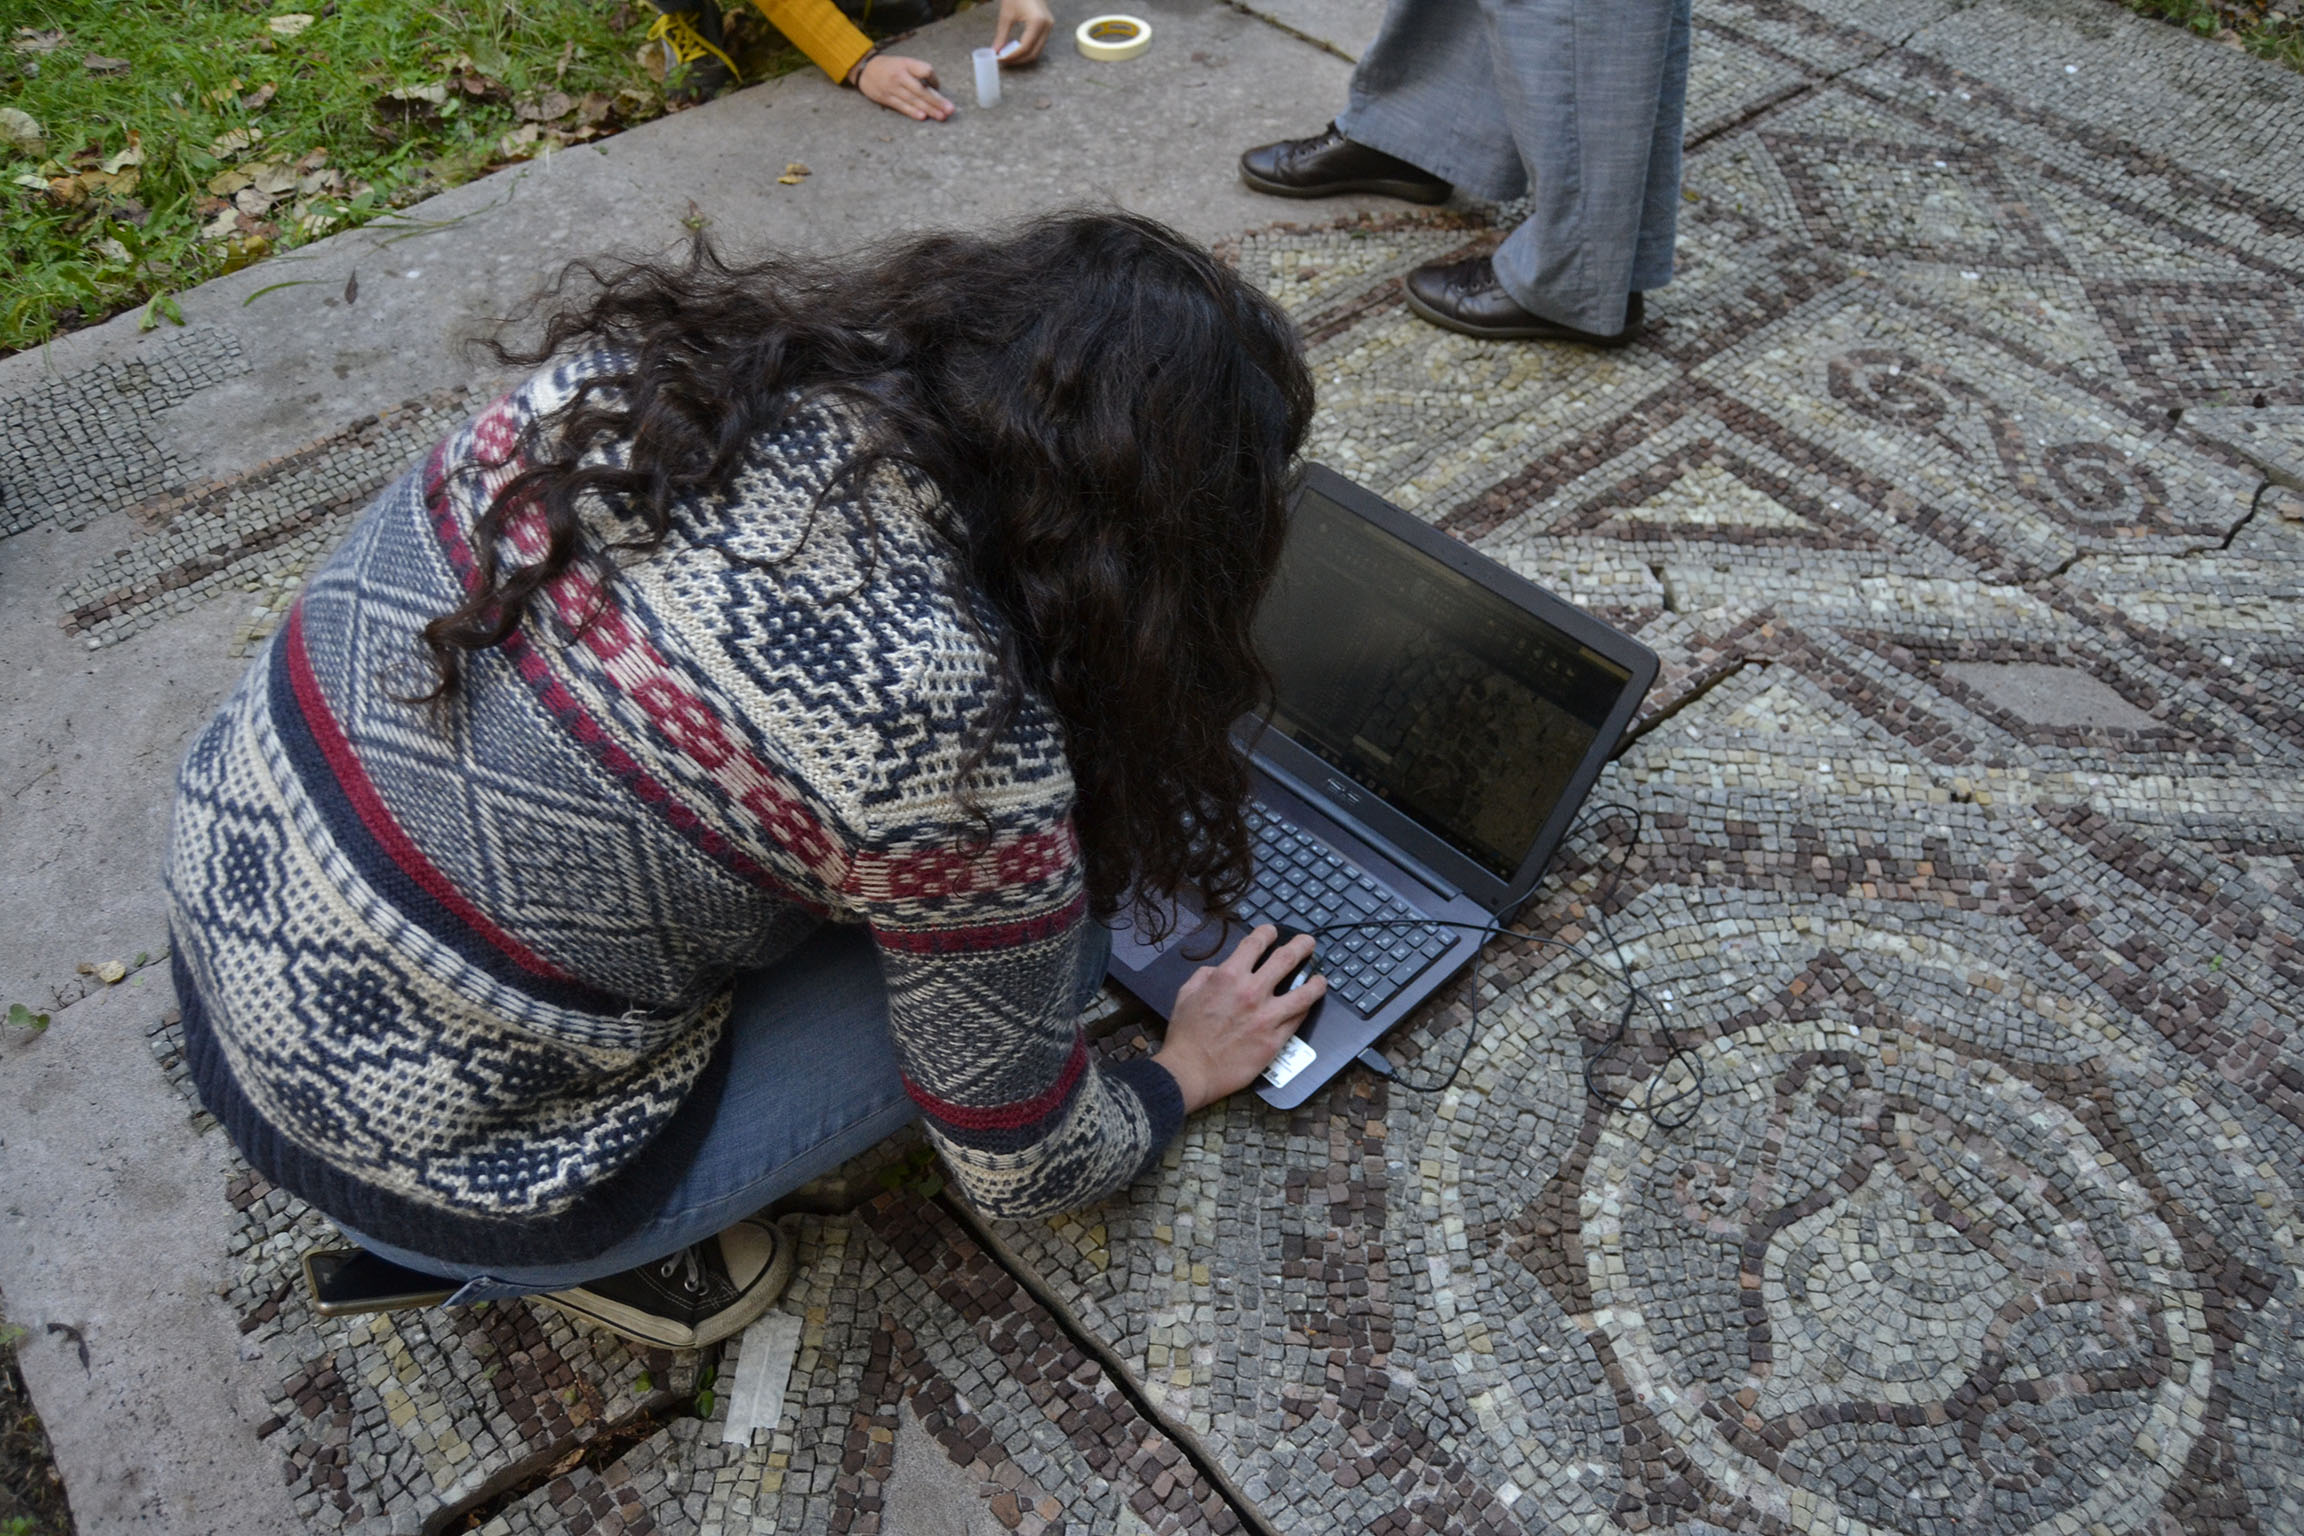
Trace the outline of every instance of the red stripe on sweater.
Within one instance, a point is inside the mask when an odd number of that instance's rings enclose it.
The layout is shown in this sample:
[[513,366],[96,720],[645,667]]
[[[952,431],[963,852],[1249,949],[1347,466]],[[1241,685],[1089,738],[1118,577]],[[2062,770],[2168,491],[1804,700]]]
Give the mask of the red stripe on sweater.
[[379,795],[321,691],[304,642],[301,599],[292,606],[285,652],[298,707],[336,782],[368,830],[393,863],[474,932],[531,973],[560,982],[574,979],[489,920],[407,836]]
[[600,747],[595,759],[644,803],[665,808],[662,813],[679,830],[691,834],[696,847],[742,877],[817,916],[827,915],[829,909],[792,888],[675,800],[630,754],[613,744],[605,727],[551,677],[549,665],[517,632],[500,646],[525,679],[536,685],[536,691],[581,743]]
[[1055,937],[1073,926],[1085,912],[1086,898],[1081,894],[1059,909],[1028,918],[964,927],[915,930],[874,929],[873,938],[879,948],[911,954],[945,954],[994,952]]
[[942,897],[1024,887],[1059,876],[1079,861],[1078,842],[1069,818],[1058,825],[978,847],[941,848],[899,853],[864,852],[856,858],[847,888],[850,895],[867,903]]
[[[780,772],[735,741],[716,710],[690,690],[646,633],[633,626],[590,570],[575,565],[545,587],[544,594],[562,623],[580,636],[576,643],[599,660],[598,681],[622,693],[647,715],[658,741],[695,764],[734,803],[749,812],[781,847],[809,865],[821,878],[836,879],[841,843],[780,781]],[[477,587],[477,559],[442,473],[427,482],[434,531],[470,591]],[[624,748],[613,746],[604,761],[642,800],[691,825],[706,825],[705,817],[642,769]],[[540,509],[528,504],[506,518],[502,539],[512,554],[531,560],[541,558],[547,541]],[[559,676],[530,647],[522,672],[563,720],[585,715]],[[491,495],[518,472],[519,465],[508,463],[481,476],[484,491]]]
[[927,1115],[958,1128],[971,1131],[1021,1129],[1045,1118],[1063,1104],[1088,1066],[1084,1037],[1076,1032],[1073,1049],[1058,1079],[1048,1090],[1030,1099],[992,1106],[967,1106],[950,1103],[931,1094],[908,1077],[904,1079],[907,1092]]
[[[828,883],[836,882],[845,844],[787,785],[784,771],[755,755],[707,701],[695,694],[644,628],[637,626],[593,572],[579,564],[543,589],[555,612],[597,662],[596,682],[619,691],[645,713],[658,741],[694,764],[773,840]],[[963,850],[859,854],[849,863],[842,893],[868,904],[969,895],[1031,885],[1061,874],[1079,858],[1076,834],[1069,823]],[[426,473],[435,533],[469,590],[477,589],[477,557],[451,498],[443,444]],[[475,424],[476,442],[501,457],[479,476],[483,493],[491,497],[526,466],[515,457],[520,422],[515,396],[496,401]],[[709,819],[644,770],[625,748],[610,745],[601,760],[641,798],[681,828],[710,825]],[[569,694],[565,683],[516,632],[504,647],[526,649],[520,670],[587,745],[609,734]],[[504,519],[503,540],[509,553],[530,560],[541,559],[549,539],[541,510],[531,502]],[[720,833],[706,833],[716,847],[734,848]],[[748,877],[760,867],[746,859]]]

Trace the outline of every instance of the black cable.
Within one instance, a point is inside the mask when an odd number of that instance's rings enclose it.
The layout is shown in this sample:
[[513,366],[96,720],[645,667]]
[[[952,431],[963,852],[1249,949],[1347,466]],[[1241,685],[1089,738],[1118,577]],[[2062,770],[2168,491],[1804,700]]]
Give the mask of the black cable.
[[[1611,1033],[1585,1061],[1581,1075],[1588,1097],[1604,1096],[1596,1081],[1597,1069],[1625,1038],[1637,1008],[1646,1003],[1670,1052],[1665,1063],[1651,1076],[1639,1101],[1619,1104],[1625,1112],[1644,1113],[1662,1129],[1677,1129],[1690,1123],[1701,1109],[1704,1092],[1703,1061],[1684,1045],[1666,1014],[1634,977],[1608,919],[1607,908],[1623,870],[1644,835],[1644,818],[1638,810],[1608,803],[1593,808],[1631,818],[1633,830],[1623,853],[1588,906],[1594,910],[1601,935],[1607,940],[1624,993],[1624,1002]],[[1316,938],[1355,930],[1441,927],[1480,934],[1482,949],[1488,940],[1503,937],[1553,948],[1598,966],[1601,959],[1582,945],[1488,923],[1421,917],[1324,924],[1309,930]],[[1395,1067],[1383,1075],[1405,1090],[1420,1094],[1446,1093],[1456,1085],[1480,1031],[1480,948],[1475,949],[1470,961],[1468,1014],[1463,1043],[1447,1076],[1436,1084],[1411,1081]],[[1674,1063],[1682,1063],[1691,1077],[1688,1086],[1660,1099],[1656,1096]],[[1685,1112],[1668,1119],[1661,1112],[1693,1099]]]
[[[1632,830],[1623,854],[1590,904],[1602,934],[1608,941],[1626,990],[1625,1004],[1609,1037],[1586,1060],[1582,1076],[1588,1098],[1600,1095],[1595,1080],[1598,1068],[1624,1039],[1637,1005],[1646,1003],[1668,1048],[1667,1060],[1648,1079],[1639,1104],[1626,1101],[1619,1106],[1625,1113],[1643,1112],[1662,1129],[1678,1129],[1690,1123],[1703,1106],[1705,1075],[1702,1059],[1683,1045],[1663,1008],[1634,981],[1609,919],[1608,907],[1621,874],[1644,836],[1644,814],[1637,808],[1602,801],[1593,809],[1631,818]],[[1689,1086],[1660,1101],[1655,1097],[1674,1063],[1682,1063],[1690,1076]],[[1693,1099],[1686,1111],[1668,1120],[1656,1111]]]

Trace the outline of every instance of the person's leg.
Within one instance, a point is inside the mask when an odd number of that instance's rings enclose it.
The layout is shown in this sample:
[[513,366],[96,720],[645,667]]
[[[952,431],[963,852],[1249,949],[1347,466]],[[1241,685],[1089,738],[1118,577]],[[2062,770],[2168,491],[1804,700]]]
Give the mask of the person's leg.
[[1498,88],[1499,70],[1490,57],[1490,31],[1477,0],[1391,0],[1378,34],[1353,71],[1347,107],[1336,125],[1349,140],[1409,162],[1475,196],[1499,200],[1519,196],[1526,188],[1525,171]]
[[1493,259],[1497,279],[1516,302],[1535,315],[1602,336],[1623,329],[1629,293],[1667,281],[1679,199],[1679,148],[1688,58],[1689,0],[1484,0],[1490,44],[1504,88],[1505,113],[1534,190],[1535,211],[1504,242]]
[[[660,17],[650,30],[647,47],[654,50],[668,84],[674,85],[678,98],[697,102],[710,98],[740,78],[723,32],[718,0],[649,0]],[[685,69],[685,76],[675,81],[675,73]]]
[[1648,164],[1648,177],[1630,282],[1633,291],[1647,292],[1670,283],[1674,271],[1677,219],[1682,203],[1682,170],[1685,104],[1690,50],[1691,0],[1676,0],[1664,72],[1664,83]]
[[[347,1235],[378,1256],[410,1268],[464,1281],[451,1304],[562,1290],[675,1255],[866,1150],[913,1120],[918,1110],[904,1088],[888,1024],[886,987],[869,934],[854,926],[827,924],[777,965],[737,978],[728,1027],[729,1069],[714,1118],[689,1168],[652,1220],[600,1255],[573,1265],[479,1268],[412,1253],[347,1230]],[[1076,1002],[1083,1007],[1102,983],[1110,934],[1090,923],[1076,980]]]
[[887,1020],[885,988],[869,936],[857,927],[827,924],[775,966],[737,978],[727,1029],[728,1073],[719,1104],[693,1162],[650,1221],[596,1257],[571,1265],[477,1268],[413,1254],[351,1234],[381,1258],[469,1282],[457,1303],[561,1289],[679,1252],[890,1135],[916,1114],[898,1072]]

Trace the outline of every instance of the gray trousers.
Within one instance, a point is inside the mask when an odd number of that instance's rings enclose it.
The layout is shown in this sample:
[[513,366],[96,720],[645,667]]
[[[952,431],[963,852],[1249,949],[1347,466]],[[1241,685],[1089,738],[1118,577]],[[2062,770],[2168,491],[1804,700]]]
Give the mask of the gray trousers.
[[1545,318],[1598,334],[1621,330],[1629,295],[1670,281],[1680,189],[1682,123],[1689,55],[1690,0],[1391,0],[1379,33],[1353,74],[1348,108],[1337,124],[1348,138],[1415,164],[1475,196],[1503,201],[1533,190],[1534,212],[1503,243],[1494,257],[1498,279],[1519,304]]

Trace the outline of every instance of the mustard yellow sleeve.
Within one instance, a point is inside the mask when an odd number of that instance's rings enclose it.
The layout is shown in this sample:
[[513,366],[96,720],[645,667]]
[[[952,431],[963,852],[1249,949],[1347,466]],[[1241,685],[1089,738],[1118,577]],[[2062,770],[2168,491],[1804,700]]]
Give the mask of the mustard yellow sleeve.
[[758,8],[775,27],[838,85],[872,47],[870,40],[843,16],[830,0],[754,0]]

